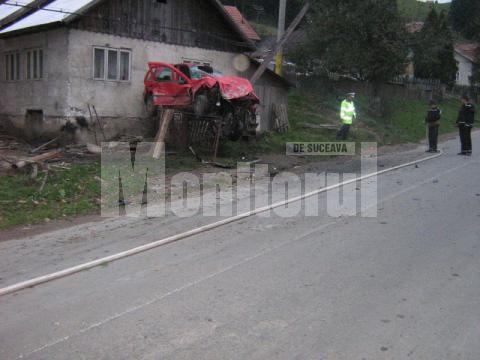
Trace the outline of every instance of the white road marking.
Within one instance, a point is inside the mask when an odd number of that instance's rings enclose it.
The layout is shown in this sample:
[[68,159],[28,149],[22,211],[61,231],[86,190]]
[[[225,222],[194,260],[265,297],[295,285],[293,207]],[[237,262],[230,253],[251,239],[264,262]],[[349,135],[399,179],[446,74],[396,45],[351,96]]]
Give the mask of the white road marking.
[[[337,223],[341,218],[326,224],[325,224],[296,237],[277,246],[265,250],[244,259],[234,264],[177,288],[142,304],[130,308],[122,312],[113,315],[80,330],[70,335],[58,339],[52,342],[46,344],[26,354],[19,355],[16,359],[22,359],[69,340],[74,337],[79,336],[92,330],[103,326],[115,320],[144,308],[161,301],[168,297],[176,294],[227,272],[241,266],[258,258],[273,252],[283,247],[305,238],[317,232]],[[429,178],[386,197],[381,200],[378,204],[384,203],[413,190],[423,185],[430,183],[434,180],[444,175],[454,172],[463,167],[470,166],[472,162],[468,162],[447,170]]]
[[124,316],[161,301],[166,298],[187,289],[241,266],[260,257],[275,251],[294,242],[299,241],[317,232],[326,228],[331,225],[336,224],[336,220],[335,221],[322,225],[299,236],[291,240],[285,242],[279,245],[260,252],[244,259],[219,271],[210,274],[166,293],[142,304],[130,308],[124,311],[111,316],[105,319],[80,330],[73,334],[66,336],[44,345],[26,354],[19,355],[16,359],[22,359],[66,341],[73,337],[81,335],[89,331],[102,326],[108,323]]

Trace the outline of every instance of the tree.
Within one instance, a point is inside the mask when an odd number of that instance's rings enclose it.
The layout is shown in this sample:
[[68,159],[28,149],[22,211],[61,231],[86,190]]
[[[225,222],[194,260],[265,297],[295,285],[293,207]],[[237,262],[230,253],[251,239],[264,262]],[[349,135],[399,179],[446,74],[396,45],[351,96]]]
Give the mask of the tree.
[[472,39],[473,40],[477,39],[480,33],[480,1],[476,0],[452,0],[450,14],[451,20],[454,30],[460,33],[468,39]]
[[318,0],[314,4],[307,28],[308,40],[304,46],[303,54],[310,60],[319,59],[328,70],[345,74],[349,74],[377,85],[382,82],[390,80],[396,75],[403,73],[405,66],[407,53],[406,48],[404,27],[398,13],[396,0]]
[[415,35],[413,48],[414,58],[415,76],[419,78],[432,79],[438,79],[443,83],[449,85],[453,85],[458,68],[454,55],[453,37],[449,27],[447,15],[443,12],[438,15],[435,8],[432,8],[425,21],[423,29]]

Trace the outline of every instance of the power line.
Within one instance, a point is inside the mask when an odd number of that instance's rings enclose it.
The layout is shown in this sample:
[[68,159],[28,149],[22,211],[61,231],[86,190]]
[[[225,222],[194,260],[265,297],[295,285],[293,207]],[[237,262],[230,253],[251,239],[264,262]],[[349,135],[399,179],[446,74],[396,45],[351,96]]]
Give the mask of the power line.
[[[133,21],[124,21],[117,18],[107,17],[100,15],[94,16],[76,12],[72,12],[62,9],[45,8],[40,6],[20,4],[16,1],[5,1],[2,5],[8,5],[31,10],[44,11],[63,14],[70,16],[74,16],[98,20],[98,19],[114,23],[119,23],[123,25],[127,25],[138,26],[142,28],[142,34],[144,34],[145,28],[152,27],[151,24]],[[233,40],[208,32],[192,29],[187,29],[174,27],[162,26],[155,24],[152,29],[153,31],[160,30],[174,31],[194,34],[203,35],[240,47],[250,47],[248,43]]]

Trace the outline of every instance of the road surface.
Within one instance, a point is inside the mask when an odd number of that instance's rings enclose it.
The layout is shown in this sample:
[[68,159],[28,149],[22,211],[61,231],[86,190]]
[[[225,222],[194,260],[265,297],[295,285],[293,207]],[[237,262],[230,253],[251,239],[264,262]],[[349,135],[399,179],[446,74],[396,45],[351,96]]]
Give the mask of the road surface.
[[[378,216],[374,218],[355,216],[335,218],[324,215],[316,217],[297,216],[290,218],[256,216],[150,251],[0,298],[0,359],[260,359],[316,360],[323,359],[461,359],[480,360],[480,181],[480,155],[457,157],[457,139],[442,144],[445,154],[437,159],[378,176]],[[0,288],[8,285],[145,243],[204,223],[206,219],[171,220],[162,219],[115,221],[87,225],[27,239],[0,242]],[[418,149],[408,154],[397,154],[397,161],[424,156]],[[480,149],[479,133],[474,137],[474,149]],[[314,201],[323,204],[327,198],[324,194]]]

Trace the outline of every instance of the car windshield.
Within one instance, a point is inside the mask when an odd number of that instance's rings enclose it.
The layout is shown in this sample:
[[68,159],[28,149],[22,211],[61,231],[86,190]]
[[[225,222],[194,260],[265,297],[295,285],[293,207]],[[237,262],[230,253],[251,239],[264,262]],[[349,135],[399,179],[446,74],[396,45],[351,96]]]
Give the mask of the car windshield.
[[194,79],[200,79],[206,76],[211,76],[215,77],[224,76],[221,72],[216,70],[209,66],[202,66],[198,65],[200,66],[194,66],[190,67],[191,78]]

